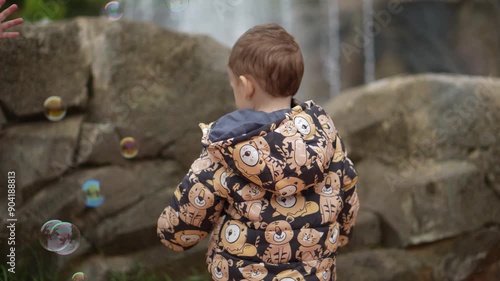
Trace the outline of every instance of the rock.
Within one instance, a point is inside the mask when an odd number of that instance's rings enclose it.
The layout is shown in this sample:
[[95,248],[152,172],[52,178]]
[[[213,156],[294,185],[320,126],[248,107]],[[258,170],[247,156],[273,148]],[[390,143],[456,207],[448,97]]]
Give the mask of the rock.
[[[371,160],[365,160],[358,163],[357,168],[363,176],[360,180],[358,189],[360,200],[365,208],[376,211],[382,218],[383,244],[394,246],[403,246],[435,241],[470,231],[492,222],[500,223],[499,219],[500,215],[500,200],[484,183],[476,181],[483,174],[472,164],[465,162],[450,161],[441,163],[423,162],[412,170],[405,171],[400,174],[380,162]],[[379,200],[382,195],[385,200]]]
[[430,242],[457,235],[480,227],[488,223],[500,223],[500,200],[497,195],[500,175],[498,164],[500,153],[498,127],[500,123],[500,80],[477,77],[436,75],[418,75],[381,80],[368,86],[350,90],[326,104],[324,109],[330,113],[343,139],[348,146],[349,156],[354,162],[360,174],[359,194],[362,206],[376,212],[382,221],[383,245],[402,246]]
[[82,35],[83,31],[76,21],[61,21],[44,25],[27,23],[17,29],[22,33],[20,38],[8,40],[0,45],[0,55],[3,64],[16,67],[1,67],[0,72],[0,100],[5,111],[19,118],[38,116],[42,117],[44,101],[51,96],[59,96],[68,107],[84,108],[88,101],[88,91],[87,86],[90,75],[89,71],[91,55],[86,45],[82,43]]
[[[226,64],[229,54],[229,50],[205,36],[190,36],[165,30],[150,24],[124,21],[110,22],[105,19],[89,19],[81,18],[76,21],[87,33],[87,42],[93,53],[92,68],[93,97],[89,106],[89,123],[112,123],[119,137],[134,137],[140,148],[136,158],[153,157],[175,158],[186,170],[201,151],[201,132],[197,123],[214,121],[234,108],[233,95],[227,81]],[[122,161],[111,157],[105,153],[92,156],[89,160],[95,163]],[[99,147],[106,144],[102,142],[96,146],[96,150],[107,150]],[[131,52],[131,50],[143,50],[138,52]]]
[[[186,280],[192,275],[194,271],[205,274],[208,274],[205,263],[205,257],[208,239],[207,238],[188,251],[182,252],[175,252],[167,248],[157,240],[158,244],[143,250],[128,254],[107,257],[100,255],[95,255],[87,259],[80,263],[75,263],[74,266],[85,272],[89,280],[103,281],[107,281],[112,274],[125,274],[129,276],[136,276],[137,280],[143,280],[144,276],[140,275],[141,270],[153,270],[157,274],[165,274],[172,280]],[[67,270],[67,275],[71,274],[71,270]],[[181,268],[190,270],[179,270]],[[139,265],[136,261],[140,261]]]
[[373,212],[369,210],[362,208],[359,212],[358,216],[356,220],[355,230],[353,231],[353,235],[349,242],[345,247],[340,250],[341,253],[365,249],[370,249],[381,245],[382,240],[382,236],[380,222],[378,216]]
[[[483,1],[466,0],[462,1],[407,1],[403,2],[393,1],[379,1],[374,5],[375,21],[379,28],[374,28],[376,37],[370,38],[375,44],[376,54],[376,74],[377,78],[387,77],[396,73],[409,73],[413,74],[430,72],[437,73],[459,73],[471,75],[496,76],[500,75],[500,65],[496,57],[500,41],[497,30],[489,29],[489,23],[498,21],[500,17],[497,4],[493,1]],[[392,12],[388,8],[391,2],[399,3],[397,12]],[[388,65],[386,57],[392,57]],[[363,12],[359,10],[359,15]]]
[[72,158],[77,144],[77,140],[80,126],[84,116],[71,116],[57,122],[49,122],[51,121],[17,124],[8,126],[0,138],[0,172],[5,175],[10,171],[15,171],[16,175],[16,203],[21,204],[28,199],[39,189],[42,182],[54,180],[65,172],[73,167]]
[[[98,248],[102,249],[103,253],[110,255],[122,255],[132,251],[136,251],[147,247],[159,243],[158,239],[156,235],[157,221],[159,216],[165,207],[168,206],[173,195],[173,188],[164,188],[148,196],[139,202],[135,203],[129,208],[107,219],[102,220],[90,233],[93,241]],[[123,248],[123,241],[135,241]]]
[[0,106],[0,135],[2,134],[4,126],[8,123],[7,122],[6,117],[5,117],[3,112]]
[[[167,198],[173,193],[173,189],[182,179],[182,175],[179,171],[178,165],[171,161],[148,161],[121,167],[113,166],[77,171],[65,177],[60,181],[47,186],[40,191],[18,211],[19,220],[23,221],[24,232],[18,236],[27,244],[37,238],[39,227],[48,220],[57,219],[74,223],[93,247],[92,251],[111,240],[115,243],[124,251],[128,252],[132,251],[130,247],[135,248],[128,241],[144,242],[148,245],[158,242],[155,236],[156,228],[145,231],[144,235],[150,234],[149,240],[138,237],[127,237],[133,240],[122,240],[117,238],[122,232],[110,233],[105,237],[95,237],[96,230],[101,229],[106,224],[113,226],[117,223],[135,225],[142,231],[144,223],[148,226],[155,224],[158,217],[168,203]],[[85,207],[85,195],[81,190],[82,184],[91,178],[100,181],[100,193],[104,198],[104,202],[96,208]],[[145,200],[147,204],[147,213],[130,214],[129,210],[136,210],[137,206],[144,206]],[[125,213],[130,215],[124,220],[119,219]],[[152,197],[157,198],[157,201],[151,202],[147,200]],[[78,252],[73,255],[84,255],[88,252]]]
[[[434,157],[438,159],[445,159],[456,156],[463,157],[479,147],[492,147],[500,137],[496,130],[500,116],[497,109],[500,98],[500,80],[480,77],[438,75],[418,75],[384,79],[363,87],[348,90],[338,97],[333,99],[325,105],[325,109],[331,114],[348,144],[356,149],[350,152],[356,158],[361,155],[377,157],[394,164],[407,157]],[[352,114],[354,110],[364,110],[365,114]],[[373,140],[364,145],[369,135]],[[388,141],[392,145],[385,145]]]
[[96,165],[115,164],[119,164],[123,165],[131,160],[126,159],[121,155],[120,146],[120,142],[121,140],[114,127],[111,123],[102,123],[98,124],[94,123],[84,123],[82,126],[81,136],[79,142],[79,150],[76,159],[79,164]]
[[408,255],[404,250],[388,249],[379,249],[381,250],[361,251],[345,254],[337,256],[337,280],[366,281],[364,280],[377,281],[396,281],[401,280],[424,281],[436,281],[441,279],[434,279],[432,275],[432,268],[419,258],[415,256]]
[[472,281],[487,280],[494,280],[500,275],[492,275],[494,272],[498,273],[500,268],[496,267],[500,261],[500,228],[496,226],[481,229],[456,237],[431,244],[415,247],[409,250],[410,254],[425,259],[429,264],[433,264],[436,280]]

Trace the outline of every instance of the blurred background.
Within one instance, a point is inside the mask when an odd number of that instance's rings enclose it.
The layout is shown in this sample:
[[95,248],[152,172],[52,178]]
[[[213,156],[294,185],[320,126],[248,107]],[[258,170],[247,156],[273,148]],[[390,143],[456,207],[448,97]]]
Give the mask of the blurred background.
[[[301,100],[315,99],[332,117],[360,174],[359,194],[362,206],[352,242],[338,254],[338,280],[445,280],[486,281],[500,280],[500,78],[500,2],[496,0],[125,0],[121,1],[82,0],[20,0],[3,5],[17,4],[21,9],[10,18],[24,17],[20,38],[0,41],[0,173],[16,170],[17,238],[18,274],[9,274],[4,262],[0,267],[0,280],[68,280],[78,271],[95,280],[209,280],[204,261],[206,241],[188,252],[174,253],[159,243],[155,236],[156,220],[170,200],[173,191],[199,153],[201,134],[197,124],[210,122],[235,109],[226,69],[230,48],[242,33],[257,24],[275,22],[286,28],[301,46],[306,66],[302,84],[296,97]],[[40,229],[48,220],[68,221],[82,233],[73,252],[64,254],[48,251],[39,244]],[[1,205],[1,253],[7,252],[6,209]],[[7,202],[7,190],[1,190],[1,202]],[[98,204],[89,204],[89,197],[101,199]],[[97,193],[88,193],[89,179]],[[50,98],[58,106],[57,110],[47,105]]]

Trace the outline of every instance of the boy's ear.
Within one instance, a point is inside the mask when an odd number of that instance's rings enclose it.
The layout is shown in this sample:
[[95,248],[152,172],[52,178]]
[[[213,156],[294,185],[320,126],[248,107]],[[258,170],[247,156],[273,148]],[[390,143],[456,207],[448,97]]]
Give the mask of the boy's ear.
[[253,79],[250,79],[243,75],[241,75],[240,74],[239,79],[243,86],[244,92],[244,96],[246,99],[250,99],[253,95],[255,90],[255,87]]

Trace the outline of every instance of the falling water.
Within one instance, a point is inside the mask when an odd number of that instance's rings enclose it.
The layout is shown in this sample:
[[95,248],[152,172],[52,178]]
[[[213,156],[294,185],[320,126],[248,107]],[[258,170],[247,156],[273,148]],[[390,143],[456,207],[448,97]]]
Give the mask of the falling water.
[[371,34],[374,32],[369,29],[373,27],[374,23],[372,13],[373,15],[373,0],[363,0],[363,22],[365,46],[364,49],[364,77],[365,83],[369,83],[375,81],[375,60],[374,37],[370,37],[365,34]]
[[293,34],[293,21],[294,17],[293,10],[294,12],[293,5],[293,0],[280,0],[280,9],[282,26],[290,33]]
[[[275,9],[280,9],[278,1],[260,0],[247,1],[241,0],[180,0],[188,3],[187,9],[177,12],[169,10],[169,0],[125,0],[125,6],[124,17],[130,19],[153,22],[161,26],[171,29],[189,33],[200,33],[209,35],[218,41],[228,46],[232,46],[240,35],[253,26],[260,23],[267,22],[280,22],[282,14]],[[292,2],[289,0],[285,0],[285,2]]]
[[327,65],[328,79],[330,86],[330,98],[337,96],[340,92],[341,88],[340,69],[340,28],[339,11],[339,7],[338,0],[327,0],[328,12],[328,55]]

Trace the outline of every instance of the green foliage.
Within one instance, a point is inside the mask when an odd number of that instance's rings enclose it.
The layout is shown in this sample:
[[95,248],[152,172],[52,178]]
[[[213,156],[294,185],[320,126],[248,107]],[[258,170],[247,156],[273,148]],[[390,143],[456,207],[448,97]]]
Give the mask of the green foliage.
[[70,18],[78,16],[99,16],[102,12],[108,0],[8,0],[5,6],[8,6],[12,4],[17,4],[19,8],[18,12],[13,15],[12,18],[17,17],[21,17],[29,21],[38,21],[44,19],[53,20],[57,20],[66,18]]

